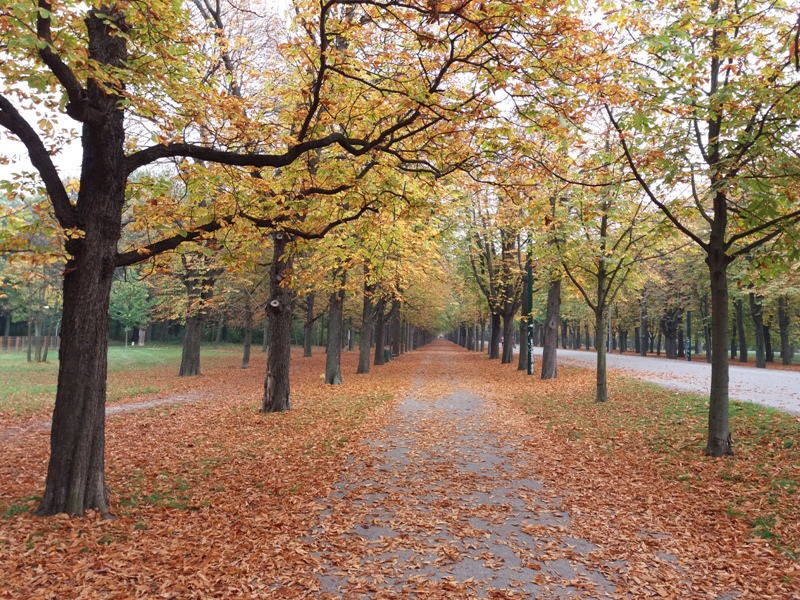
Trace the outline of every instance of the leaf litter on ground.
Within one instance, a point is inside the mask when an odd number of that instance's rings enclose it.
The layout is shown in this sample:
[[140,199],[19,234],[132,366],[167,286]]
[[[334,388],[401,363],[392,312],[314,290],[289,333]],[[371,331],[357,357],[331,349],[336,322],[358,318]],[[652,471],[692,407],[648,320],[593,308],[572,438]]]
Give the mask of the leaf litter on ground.
[[[594,546],[590,553],[570,557],[603,574],[615,587],[614,597],[714,598],[733,589],[742,598],[791,598],[800,595],[800,572],[794,556],[800,544],[796,490],[800,475],[797,444],[800,425],[794,417],[737,404],[733,417],[736,457],[712,460],[702,456],[704,399],[612,376],[608,405],[592,403],[593,372],[561,368],[558,379],[546,382],[440,340],[425,348],[406,354],[365,376],[347,375],[343,386],[322,386],[324,353],[308,359],[293,357],[292,390],[293,410],[283,414],[258,414],[264,366],[263,354],[244,372],[232,362],[182,384],[203,389],[209,397],[189,405],[167,406],[111,417],[107,423],[107,481],[117,521],[103,521],[100,516],[36,518],[29,514],[44,486],[48,445],[48,432],[33,430],[5,443],[0,469],[0,597],[50,598],[81,597],[246,598],[319,597],[323,557],[313,533],[323,520],[329,529],[326,540],[364,520],[356,509],[337,501],[336,522],[322,517],[338,481],[369,477],[348,467],[373,460],[374,446],[364,440],[382,439],[396,418],[395,409],[434,350],[436,369],[428,369],[421,397],[440,398],[457,389],[470,390],[489,402],[487,429],[519,450],[518,477],[538,478],[569,519],[557,534],[564,539],[586,539]],[[391,597],[472,598],[469,583],[420,579],[404,581]],[[435,564],[444,569],[458,559],[457,546],[444,536]],[[372,583],[355,572],[352,597],[363,597]],[[529,563],[565,555],[564,548],[552,544]],[[429,439],[458,443],[443,427],[425,432]],[[416,524],[399,515],[393,527],[408,529],[412,544]],[[343,372],[355,372],[356,353],[343,353]],[[464,508],[443,498],[436,509],[459,511]],[[495,590],[494,597],[523,597],[510,590]],[[422,472],[430,467],[422,460],[413,467]],[[553,535],[529,525],[533,534]]]

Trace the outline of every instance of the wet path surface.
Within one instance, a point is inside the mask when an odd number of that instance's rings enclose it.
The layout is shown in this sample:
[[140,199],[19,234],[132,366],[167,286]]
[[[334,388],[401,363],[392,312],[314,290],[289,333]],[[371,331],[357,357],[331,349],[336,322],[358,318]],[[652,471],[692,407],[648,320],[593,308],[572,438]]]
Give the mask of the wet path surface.
[[489,421],[490,407],[477,395],[458,389],[434,398],[425,393],[419,380],[415,392],[400,405],[394,423],[369,444],[371,452],[349,463],[348,477],[337,485],[323,512],[321,521],[308,540],[318,563],[317,575],[321,598],[446,598],[527,598],[531,597],[602,598],[612,594],[614,588],[603,576],[583,564],[594,547],[584,540],[567,537],[562,533],[571,518],[545,489],[516,441],[493,430]]

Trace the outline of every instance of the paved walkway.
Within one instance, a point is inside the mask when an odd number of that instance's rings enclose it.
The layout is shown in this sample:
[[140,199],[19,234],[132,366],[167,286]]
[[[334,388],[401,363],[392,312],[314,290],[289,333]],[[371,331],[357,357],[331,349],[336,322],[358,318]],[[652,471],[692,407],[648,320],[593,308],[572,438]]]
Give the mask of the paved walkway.
[[371,443],[369,457],[350,461],[346,478],[337,485],[318,527],[307,540],[318,563],[319,594],[321,598],[530,598],[534,597],[609,598],[615,589],[603,576],[583,564],[594,546],[585,540],[567,537],[562,532],[571,519],[537,477],[522,448],[522,441],[492,429],[488,406],[480,397],[460,389],[438,397],[424,392],[421,378],[411,396],[401,404],[393,424]]
[[[729,372],[729,394],[732,399],[751,402],[800,415],[800,372],[777,370],[757,369],[732,365]],[[671,388],[704,394],[709,393],[711,366],[704,361],[669,360],[653,357],[645,357],[630,355],[607,354],[608,367],[624,374]],[[559,349],[557,355],[559,364],[595,368],[596,364],[596,356],[594,352]],[[541,348],[535,348],[535,356],[541,356]]]

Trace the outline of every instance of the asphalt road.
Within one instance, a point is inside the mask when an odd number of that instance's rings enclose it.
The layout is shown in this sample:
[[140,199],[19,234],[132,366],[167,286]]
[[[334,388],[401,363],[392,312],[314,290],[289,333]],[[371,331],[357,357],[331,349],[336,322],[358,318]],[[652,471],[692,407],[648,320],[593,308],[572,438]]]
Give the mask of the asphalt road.
[[[730,398],[759,404],[775,408],[789,413],[800,414],[800,372],[790,371],[757,369],[750,367],[741,367],[731,365],[729,373],[729,390]],[[709,393],[711,366],[704,361],[669,360],[664,358],[613,354],[608,354],[607,359],[608,367],[624,374],[671,388],[698,393]],[[557,354],[559,364],[594,368],[596,364],[596,356],[594,352],[558,349]],[[535,348],[535,355],[541,356],[541,348]]]

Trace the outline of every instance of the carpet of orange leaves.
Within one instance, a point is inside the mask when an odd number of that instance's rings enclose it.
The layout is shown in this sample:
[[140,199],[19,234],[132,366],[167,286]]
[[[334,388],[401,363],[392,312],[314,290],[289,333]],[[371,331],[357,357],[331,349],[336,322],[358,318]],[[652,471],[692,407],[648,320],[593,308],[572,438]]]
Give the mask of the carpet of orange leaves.
[[[360,440],[379,435],[394,417],[392,409],[411,386],[428,352],[425,348],[405,355],[365,376],[355,376],[356,353],[344,353],[342,386],[323,386],[324,353],[309,359],[293,357],[293,411],[265,416],[258,411],[264,366],[264,355],[256,355],[250,369],[241,371],[234,361],[205,369],[203,377],[174,381],[173,392],[201,389],[207,399],[110,417],[107,423],[107,481],[117,521],[104,521],[97,515],[40,519],[29,514],[43,488],[48,449],[48,431],[33,428],[3,442],[0,481],[0,597],[19,598],[287,598],[316,597],[316,563],[303,539],[317,525],[324,498],[346,471],[347,455],[367,456],[371,448]],[[798,504],[793,490],[768,490],[771,474],[800,479],[798,446],[769,448],[741,443],[748,431],[735,432],[739,451],[734,459],[710,460],[701,456],[702,442],[686,423],[677,423],[667,450],[652,443],[650,425],[643,425],[649,399],[620,379],[611,378],[611,403],[599,407],[590,402],[593,373],[563,368],[557,381],[544,382],[439,340],[433,343],[443,388],[473,390],[494,404],[486,425],[500,435],[519,437],[535,471],[572,517],[564,535],[584,538],[599,546],[590,556],[591,564],[617,585],[619,597],[716,598],[719,589],[739,589],[741,598],[800,598],[800,569],[778,544],[754,536],[751,518],[769,500],[781,505],[774,528],[784,546],[798,547]],[[433,591],[427,596],[417,589],[418,597],[452,597]],[[730,514],[733,498],[742,514]]]

